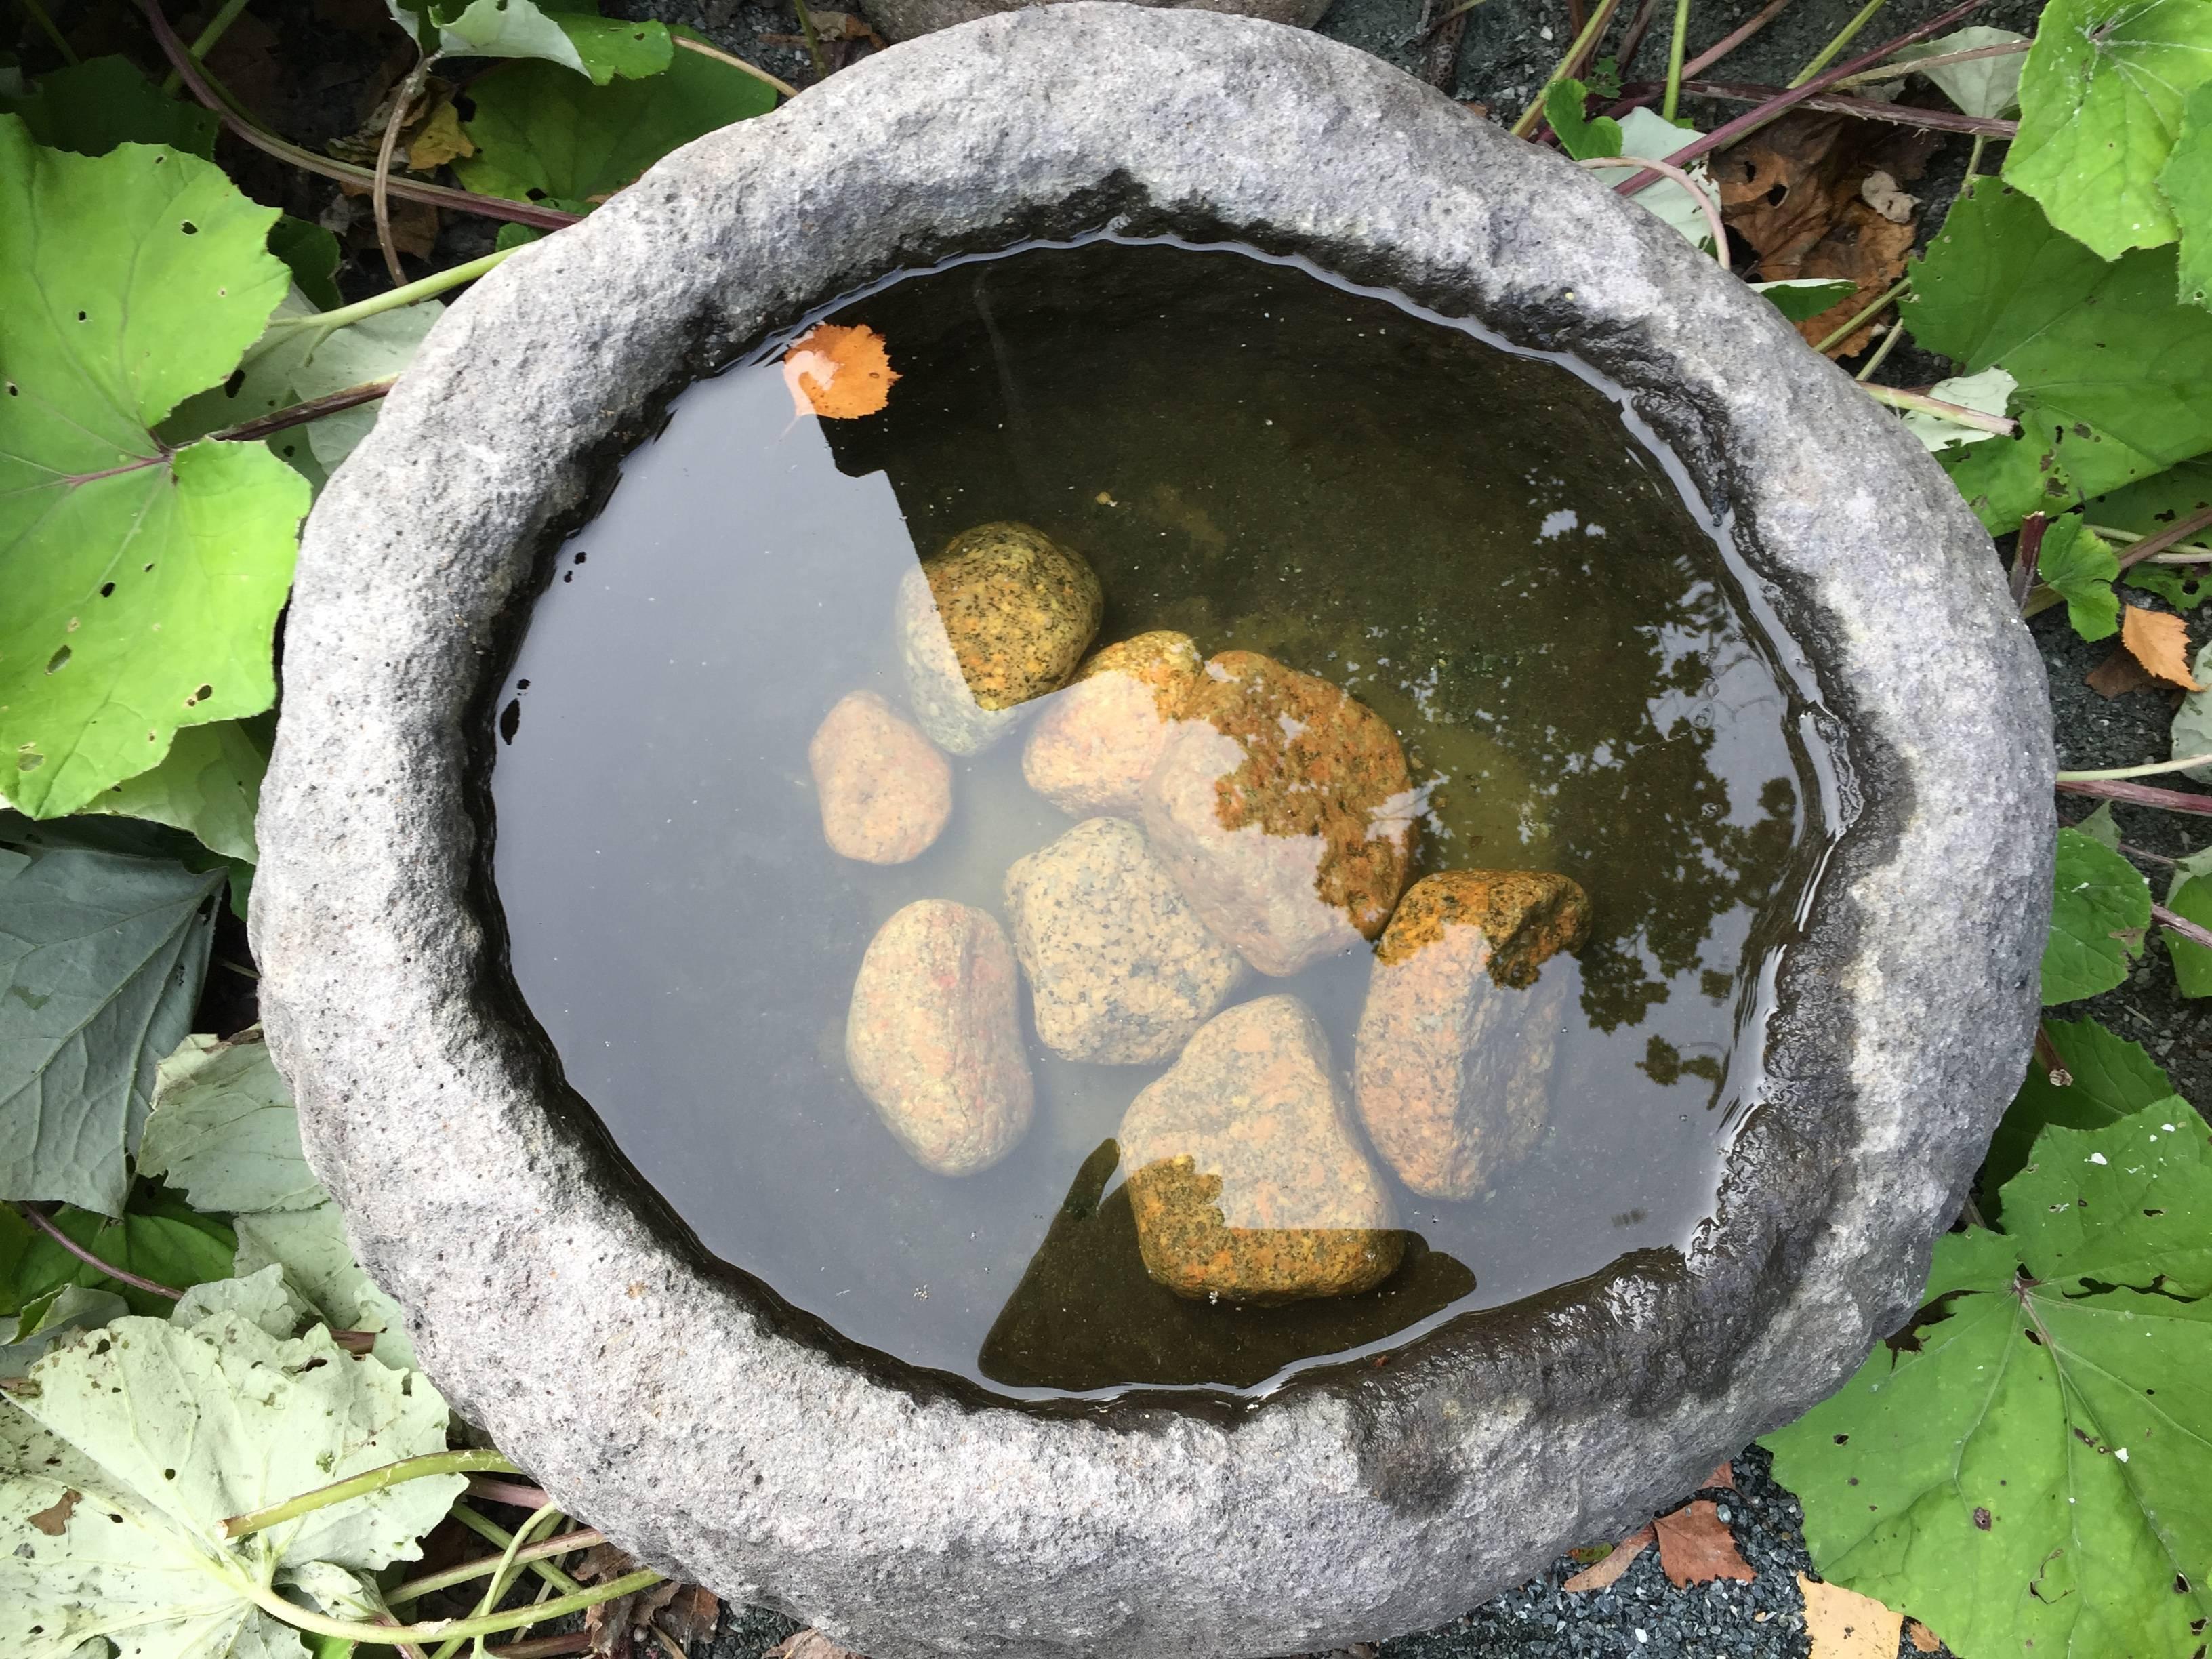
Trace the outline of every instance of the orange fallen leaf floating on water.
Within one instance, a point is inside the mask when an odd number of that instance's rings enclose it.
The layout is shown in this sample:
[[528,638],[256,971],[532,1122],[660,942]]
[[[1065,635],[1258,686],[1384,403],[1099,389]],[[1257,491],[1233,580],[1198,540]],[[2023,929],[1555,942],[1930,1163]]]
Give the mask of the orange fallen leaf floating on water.
[[795,417],[813,414],[824,418],[854,418],[876,413],[885,408],[891,384],[901,377],[890,367],[884,339],[868,326],[822,324],[811,330],[787,349],[783,361],[783,377],[793,396]]
[[1875,1600],[1841,1587],[1815,1581],[1800,1572],[1797,1579],[1804,1597],[1806,1627],[1811,1647],[1811,1659],[1896,1659],[1902,1632],[1903,1616]]
[[1719,1519],[1716,1504],[1701,1498],[1655,1521],[1661,1564],[1668,1581],[1677,1588],[1717,1579],[1748,1581],[1756,1577],[1752,1568],[1743,1560],[1727,1523]]
[[2190,672],[2188,627],[2180,617],[2127,604],[2123,608],[2122,642],[2148,672],[2160,679],[2191,690],[2204,690]]
[[1648,1524],[1614,1547],[1610,1553],[1589,1567],[1569,1577],[1561,1587],[1567,1592],[1601,1590],[1610,1587],[1622,1576],[1638,1554],[1655,1540],[1655,1528]]

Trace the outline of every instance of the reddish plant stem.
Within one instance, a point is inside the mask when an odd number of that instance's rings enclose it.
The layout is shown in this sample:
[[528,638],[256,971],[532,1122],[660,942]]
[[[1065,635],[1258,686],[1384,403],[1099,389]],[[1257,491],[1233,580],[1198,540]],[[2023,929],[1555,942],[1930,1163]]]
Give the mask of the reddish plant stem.
[[[1979,9],[1985,0],[1966,0],[1858,58],[1827,70],[1800,87],[1784,92],[1684,147],[1667,159],[1683,167],[1694,158],[1733,143],[1779,118],[1790,110],[1828,90],[1838,81],[1886,60],[1903,48],[1941,33]],[[1656,181],[1661,176],[1647,169],[1639,172],[1615,187],[1617,193],[1630,194]]]
[[[1656,12],[1659,0],[1643,0],[1623,37],[1615,61],[1624,74],[1630,70],[1634,56],[1649,31]],[[1780,0],[1780,3],[1787,3],[1789,0]]]
[[32,1205],[19,1205],[19,1212],[69,1254],[107,1276],[143,1291],[171,1300],[180,1299],[184,1291],[118,1267],[68,1237],[47,1215]]
[[2053,1087],[2069,1087],[2074,1079],[2051,1036],[2047,1024],[2039,1023],[2035,1035],[2033,1051],[2036,1063],[2045,1070],[2049,1081]]
[[[2008,140],[2016,135],[2018,122],[2001,118],[1975,116],[1959,112],[1887,103],[1881,100],[1833,93],[1803,100],[1808,108],[1925,130],[1960,133]],[[1755,84],[1685,80],[1683,91],[1731,101],[1762,103],[1783,94],[1785,88]]]
[[2123,781],[2095,780],[2059,782],[2054,787],[2060,792],[2199,815],[2212,816],[2212,793],[2198,793],[2148,786]]
[[289,428],[306,423],[384,397],[397,382],[397,375],[360,384],[314,399],[306,400],[209,434],[216,440],[224,441],[253,441]]
[[2212,526],[2212,507],[2178,521],[2166,529],[2135,544],[2118,557],[2118,563],[2123,571],[2188,538],[2198,532]]
[[2015,558],[2011,574],[2011,592],[2016,609],[2024,610],[2035,585],[2040,547],[2050,520],[2040,512],[2028,514],[2022,521],[2017,539]]
[[[344,183],[372,185],[373,174],[283,142],[240,117],[219,96],[168,23],[157,0],[138,0],[159,45],[193,96],[216,116],[225,129],[251,146],[301,169]],[[388,182],[388,194],[462,212],[550,229],[558,229],[577,222],[580,216],[533,204],[475,194],[440,185],[393,179]]]
[[1685,64],[1683,73],[1686,78],[1695,76],[1727,56],[1759,32],[1790,3],[1792,0],[1770,0],[1770,3],[1745,23]]
[[2151,907],[2154,921],[2185,940],[2207,949],[2212,949],[2212,931],[2185,918],[2154,902]]
[[544,1507],[551,1500],[547,1493],[538,1487],[491,1477],[471,1474],[468,1480],[467,1494],[484,1500],[533,1510]]
[[580,1654],[590,1650],[594,1638],[589,1632],[580,1632],[531,1638],[484,1650],[485,1659],[556,1659],[556,1656]]

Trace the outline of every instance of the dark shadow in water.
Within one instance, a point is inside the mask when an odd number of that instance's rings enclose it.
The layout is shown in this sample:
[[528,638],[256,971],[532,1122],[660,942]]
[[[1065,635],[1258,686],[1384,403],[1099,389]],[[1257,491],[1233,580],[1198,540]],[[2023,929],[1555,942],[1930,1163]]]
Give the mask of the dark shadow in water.
[[1267,1307],[1235,1307],[1182,1298],[1149,1278],[1140,1260],[1134,1216],[1125,1182],[1107,1192],[1120,1160],[1117,1145],[1108,1139],[1085,1161],[1034,1257],[985,1339],[977,1364],[983,1377],[1000,1385],[1078,1393],[1125,1385],[1216,1385],[1251,1388],[1313,1354],[1346,1352],[1383,1340],[1473,1293],[1476,1278],[1466,1266],[1408,1234],[1405,1261],[1384,1284],[1364,1294]]

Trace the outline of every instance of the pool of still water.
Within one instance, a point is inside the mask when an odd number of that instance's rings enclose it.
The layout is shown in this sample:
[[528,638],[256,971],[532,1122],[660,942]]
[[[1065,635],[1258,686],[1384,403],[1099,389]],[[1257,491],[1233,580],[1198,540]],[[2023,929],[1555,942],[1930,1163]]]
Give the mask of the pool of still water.
[[[797,418],[776,359],[790,335],[676,397],[664,430],[626,457],[605,507],[558,550],[497,707],[495,875],[515,984],[581,1099],[706,1248],[854,1343],[1019,1396],[1181,1385],[1264,1389],[1309,1364],[1393,1345],[1452,1316],[1542,1294],[1636,1251],[1678,1250],[1711,1212],[1729,1133],[1758,1078],[1764,981],[1816,865],[1819,766],[1801,698],[1751,615],[1714,526],[1650,436],[1588,370],[1250,251],[1099,239],[908,274],[819,315],[878,331],[901,377],[882,413],[848,421]],[[1573,976],[1575,1015],[1554,1061],[1551,1127],[1534,1152],[1477,1199],[1441,1202],[1396,1189],[1401,1223],[1419,1240],[1390,1281],[1359,1297],[1261,1309],[1184,1302],[1146,1279],[1109,1139],[1128,1102],[1162,1067],[1071,1063],[1028,1038],[1038,1096],[1034,1127],[1000,1164],[958,1180],[927,1172],[898,1146],[847,1073],[842,1033],[855,970],[878,926],[916,898],[955,898],[1000,915],[1005,870],[1071,824],[1023,782],[1018,738],[953,763],[957,805],[946,833],[913,863],[883,868],[842,860],[825,845],[806,761],[809,738],[830,705],[857,687],[903,701],[890,612],[902,573],[968,526],[1007,518],[1028,521],[1092,562],[1107,595],[1098,644],[1173,627],[1206,651],[1258,650],[1350,690],[1395,726],[1426,800],[1414,875],[1451,867],[1555,869],[1583,884],[1594,908],[1589,944],[1544,970]],[[1342,1073],[1369,973],[1360,950],[1284,981],[1249,978],[1233,1000],[1291,989],[1319,1014]]]

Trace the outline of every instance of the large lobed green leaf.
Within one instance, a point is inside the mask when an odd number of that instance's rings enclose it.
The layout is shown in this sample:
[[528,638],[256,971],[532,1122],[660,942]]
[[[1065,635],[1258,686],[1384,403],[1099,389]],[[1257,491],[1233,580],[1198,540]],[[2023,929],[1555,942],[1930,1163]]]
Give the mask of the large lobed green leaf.
[[[179,1291],[234,1275],[238,1246],[233,1228],[217,1217],[198,1212],[173,1195],[156,1191],[135,1194],[119,1218],[64,1206],[53,1213],[52,1220],[70,1238],[114,1267]],[[114,1279],[40,1233],[29,1237],[8,1280],[0,1285],[0,1307],[29,1308],[64,1287],[74,1286],[117,1294],[134,1314],[159,1315],[168,1312],[168,1299]]]
[[168,96],[159,90],[125,58],[108,55],[45,73],[31,93],[16,99],[0,98],[0,112],[21,116],[31,136],[38,143],[87,155],[103,155],[122,143],[165,144],[203,158],[211,158],[218,125],[215,114],[199,105]]
[[2021,439],[1973,445],[1957,459],[1953,473],[1994,530],[2011,529],[2027,511],[2057,511],[2053,474],[2063,498],[2109,492],[2212,449],[2212,404],[2202,389],[2212,381],[2212,313],[2175,301],[2175,254],[2169,249],[2131,252],[2110,264],[2053,227],[2033,201],[1984,179],[1959,198],[1914,278],[1915,295],[1904,310],[1917,343],[1956,359],[1968,374],[2000,366],[2018,382],[2010,406],[2024,428]]
[[[1876,1353],[1836,1396],[1768,1440],[1779,1480],[1800,1495],[1816,1568],[1826,1579],[1915,1612],[1960,1654],[2190,1655],[2212,1606],[2212,1306],[2142,1291],[2179,1261],[2202,1283],[2203,1218],[2212,1206],[2204,1126],[2193,1112],[2154,1107],[2097,1131],[2050,1128],[2035,1142],[2035,1162],[2004,1189],[2007,1233],[1973,1230],[1938,1241],[1930,1291],[1938,1299],[1906,1337]],[[2190,1244],[2180,1217],[2195,1217],[2199,1243]]]
[[2062,828],[2057,833],[2054,904],[2041,971],[2042,1000],[2046,1006],[2096,994],[2124,981],[2131,959],[2142,952],[2144,934],[2151,921],[2151,900],[2147,881],[2124,857],[2077,830]]
[[2197,87],[2185,104],[2174,149],[2159,177],[2159,187],[2173,215],[2179,243],[2179,289],[2182,300],[2202,306],[2212,303],[2212,79]]
[[589,0],[428,0],[426,4],[386,0],[392,17],[428,50],[459,55],[541,60],[588,77],[594,84],[605,85],[612,78],[655,76],[670,67],[672,48],[666,27],[659,22],[602,18]]
[[179,727],[254,714],[274,702],[271,631],[289,582],[307,486],[262,445],[198,441],[172,455],[152,430],[182,399],[228,377],[286,289],[288,270],[264,246],[276,211],[254,205],[212,164],[169,149],[127,143],[97,159],[35,146],[15,117],[0,118],[0,791],[32,816],[60,816],[162,761]]
[[[2090,1020],[2070,1021],[2046,1020],[2042,1028],[2056,1051],[2065,1083],[2053,1083],[2049,1067],[2034,1062],[1992,1140],[1980,1180],[1984,1194],[1994,1194],[2026,1166],[2036,1136],[2051,1124],[2085,1129],[2103,1127],[2154,1105],[2163,1109],[2176,1093],[2166,1073],[2138,1043],[2123,1038]],[[1990,1201],[1991,1215],[2002,1215],[2001,1206]]]
[[23,820],[0,814],[0,1199],[62,1200],[112,1215],[121,1213],[127,1188],[126,1152],[135,1148],[150,1103],[157,1063],[187,1035],[211,943],[212,902],[226,878],[222,870],[195,872],[171,861],[81,848],[43,846],[22,832]]
[[2105,258],[2174,241],[2179,229],[2167,195],[2158,187],[2180,128],[2184,102],[2190,91],[2212,76],[2212,0],[2051,0],[2043,11],[2020,85],[2021,125],[2003,166],[2003,179],[2039,200],[2054,224]]

